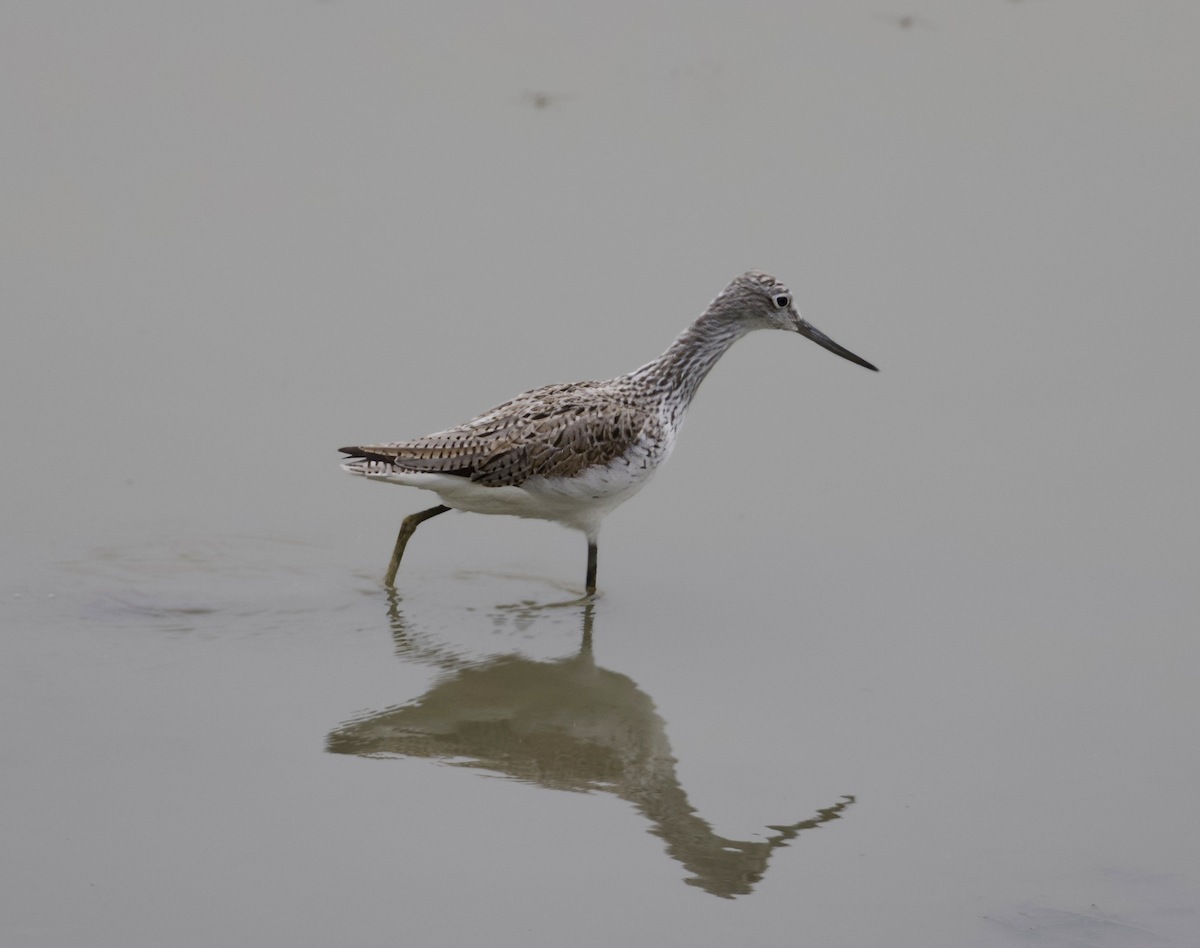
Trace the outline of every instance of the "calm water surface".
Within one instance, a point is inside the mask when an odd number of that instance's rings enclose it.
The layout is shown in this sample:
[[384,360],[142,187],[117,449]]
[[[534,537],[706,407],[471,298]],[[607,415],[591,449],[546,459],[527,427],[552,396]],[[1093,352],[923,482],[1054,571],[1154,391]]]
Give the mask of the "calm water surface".
[[[929,1],[893,16],[866,2],[556,5],[309,3],[163,5],[45,1],[0,9],[4,317],[0,322],[0,822],[0,944],[14,948],[284,946],[818,946],[822,948],[1108,948],[1200,944],[1198,516],[1197,117],[1196,3]],[[653,359],[734,275],[755,266],[786,280],[806,318],[883,371],[867,373],[797,338],[756,333],[734,347],[703,385],[671,462],[604,527],[597,601],[580,605],[584,540],[554,525],[464,515],[438,517],[415,535],[394,593],[379,585],[400,519],[430,499],[341,474],[335,447],[441,430],[537,384],[614,376]]]
[[[697,550],[685,559],[635,551],[595,605],[557,605],[578,589],[550,576],[458,570],[435,551],[388,594],[359,555],[315,545],[232,537],[187,541],[155,539],[47,562],[10,562],[4,669],[11,930],[22,944],[121,944],[534,943],[720,944],[735,938],[782,944],[792,933],[830,944],[1141,944],[1172,937],[1184,945],[1192,928],[1191,841],[1178,831],[1197,771],[1193,755],[1188,590],[1140,587],[1113,577],[1031,575],[1021,563],[965,563],[951,551],[831,556],[798,543],[789,549],[809,588],[802,592],[755,557],[777,561],[784,549]],[[471,560],[505,553],[486,543],[468,550]]]

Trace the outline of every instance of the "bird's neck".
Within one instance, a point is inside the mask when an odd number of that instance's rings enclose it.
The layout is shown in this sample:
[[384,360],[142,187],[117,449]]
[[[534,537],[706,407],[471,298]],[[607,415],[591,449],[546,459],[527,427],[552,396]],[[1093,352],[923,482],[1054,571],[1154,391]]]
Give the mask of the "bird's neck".
[[744,322],[726,319],[720,313],[710,309],[683,332],[659,358],[632,373],[632,378],[647,385],[666,403],[682,412],[686,410],[704,378],[730,346],[751,329]]

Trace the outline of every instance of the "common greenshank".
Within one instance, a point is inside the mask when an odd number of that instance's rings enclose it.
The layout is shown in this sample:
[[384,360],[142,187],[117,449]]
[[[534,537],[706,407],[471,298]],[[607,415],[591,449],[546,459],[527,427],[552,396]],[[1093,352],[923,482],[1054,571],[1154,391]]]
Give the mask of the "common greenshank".
[[461,425],[414,440],[340,448],[350,459],[342,468],[366,478],[435,492],[443,503],[404,518],[384,583],[391,587],[408,541],[420,523],[452,509],[554,521],[585,533],[588,549],[585,587],[589,596],[596,592],[597,536],[603,518],[639,490],[670,454],[690,402],[703,379],[733,342],[755,329],[777,329],[798,333],[840,356],[875,372],[877,368],[834,342],[798,315],[790,290],[769,274],[752,269],[734,279],[660,357],[628,374],[607,380],[550,385],[529,391]]

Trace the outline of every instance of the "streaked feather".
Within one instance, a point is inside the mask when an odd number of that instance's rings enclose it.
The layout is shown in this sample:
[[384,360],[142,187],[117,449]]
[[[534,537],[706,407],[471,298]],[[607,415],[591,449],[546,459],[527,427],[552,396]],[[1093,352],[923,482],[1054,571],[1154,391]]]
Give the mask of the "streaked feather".
[[665,439],[662,419],[617,380],[550,385],[527,392],[459,426],[410,441],[348,447],[339,449],[352,457],[391,462],[396,470],[417,473],[432,472],[462,475],[485,486],[518,486],[531,477],[573,477],[590,467],[602,466],[625,454],[640,438],[654,443]]

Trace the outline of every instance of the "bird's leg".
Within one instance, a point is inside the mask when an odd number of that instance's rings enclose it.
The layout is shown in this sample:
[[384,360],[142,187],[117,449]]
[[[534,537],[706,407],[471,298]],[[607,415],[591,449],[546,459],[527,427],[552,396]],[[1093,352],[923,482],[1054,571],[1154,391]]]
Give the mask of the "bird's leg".
[[384,583],[388,587],[394,586],[395,577],[407,543],[420,523],[433,517],[448,511],[453,508],[443,505],[436,506],[410,515],[403,520]]
[[595,541],[589,540],[588,545],[587,571],[585,584],[587,596],[593,595],[596,590],[597,556],[598,548]]

